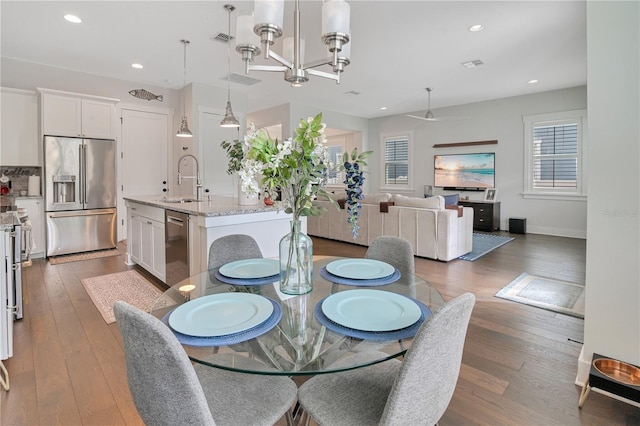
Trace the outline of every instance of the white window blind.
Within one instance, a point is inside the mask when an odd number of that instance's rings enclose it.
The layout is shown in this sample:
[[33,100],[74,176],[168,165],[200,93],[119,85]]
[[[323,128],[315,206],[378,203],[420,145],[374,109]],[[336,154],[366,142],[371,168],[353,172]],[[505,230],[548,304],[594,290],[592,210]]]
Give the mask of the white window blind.
[[533,188],[562,188],[577,189],[578,159],[578,124],[567,124],[544,126],[534,126],[533,135],[534,140],[533,149]]
[[586,160],[584,155],[586,143],[586,110],[577,110],[527,116],[523,117],[525,132],[525,141],[524,196],[534,198],[549,198],[584,199],[587,193],[586,182]]
[[386,138],[384,148],[385,156],[384,173],[385,178],[384,185],[408,185],[409,167],[409,139],[405,137],[403,138]]

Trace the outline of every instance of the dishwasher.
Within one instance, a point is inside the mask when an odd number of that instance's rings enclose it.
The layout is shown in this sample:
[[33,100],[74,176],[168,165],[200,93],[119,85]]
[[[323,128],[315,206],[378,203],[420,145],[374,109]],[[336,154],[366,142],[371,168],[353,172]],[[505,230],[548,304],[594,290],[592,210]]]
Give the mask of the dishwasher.
[[169,210],[165,210],[165,244],[166,266],[166,284],[172,286],[190,276],[189,269],[189,215],[184,213],[177,212]]

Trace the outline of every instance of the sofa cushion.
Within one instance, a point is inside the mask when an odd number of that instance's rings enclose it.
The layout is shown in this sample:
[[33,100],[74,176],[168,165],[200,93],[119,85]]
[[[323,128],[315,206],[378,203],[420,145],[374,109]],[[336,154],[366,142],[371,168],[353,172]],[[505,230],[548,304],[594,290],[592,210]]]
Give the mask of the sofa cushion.
[[364,197],[362,201],[361,199],[361,204],[373,204],[377,205],[381,202],[384,202],[391,201],[392,197],[393,196],[389,193],[380,193],[376,194],[370,194],[364,195]]
[[425,198],[409,197],[398,194],[394,194],[393,199],[396,207],[401,207],[425,208],[430,209],[443,210],[445,206],[443,197],[438,195],[433,197]]

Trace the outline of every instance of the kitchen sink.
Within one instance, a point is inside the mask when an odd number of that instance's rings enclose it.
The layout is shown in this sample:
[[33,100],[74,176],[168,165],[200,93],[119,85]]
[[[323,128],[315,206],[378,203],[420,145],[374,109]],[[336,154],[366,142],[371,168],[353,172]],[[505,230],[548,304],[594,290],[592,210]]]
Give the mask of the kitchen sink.
[[159,202],[170,203],[185,203],[200,202],[199,200],[191,198],[165,198],[158,200]]

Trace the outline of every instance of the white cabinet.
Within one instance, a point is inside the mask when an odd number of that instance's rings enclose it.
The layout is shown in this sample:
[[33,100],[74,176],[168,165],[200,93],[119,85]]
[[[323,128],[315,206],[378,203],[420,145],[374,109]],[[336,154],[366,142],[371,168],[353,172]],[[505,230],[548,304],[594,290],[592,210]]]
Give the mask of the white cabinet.
[[127,202],[128,212],[128,243],[127,241],[128,253],[130,262],[136,263],[164,282],[166,281],[165,251],[165,234],[164,213],[163,209],[146,205],[129,202]]
[[45,249],[44,207],[44,202],[42,198],[19,198],[15,200],[16,207],[21,208],[25,208],[32,226],[32,237],[31,258],[40,258],[44,257]]
[[46,89],[39,89],[42,95],[42,126],[44,135],[64,136],[107,139],[115,139],[115,122],[116,116],[115,104],[119,100],[79,94],[74,94]]
[[1,104],[1,128],[0,150],[2,157],[2,166],[40,166],[40,160],[38,114],[38,100],[36,92],[7,88],[3,87],[0,92]]

